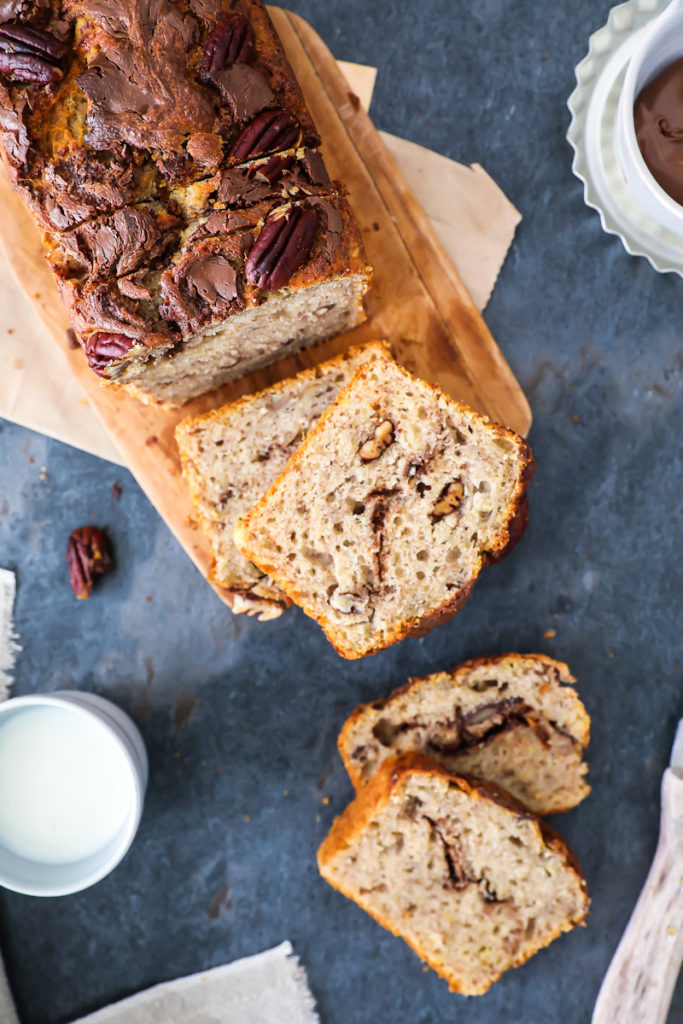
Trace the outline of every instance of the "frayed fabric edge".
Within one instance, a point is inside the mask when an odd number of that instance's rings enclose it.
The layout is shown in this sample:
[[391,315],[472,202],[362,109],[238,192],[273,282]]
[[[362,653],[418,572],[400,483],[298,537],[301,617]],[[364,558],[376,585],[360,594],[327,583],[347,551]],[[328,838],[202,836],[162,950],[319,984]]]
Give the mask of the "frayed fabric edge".
[[12,571],[5,569],[0,569],[0,701],[7,699],[13,682],[13,673],[17,655],[21,649],[14,627],[13,613],[16,590],[16,577]]

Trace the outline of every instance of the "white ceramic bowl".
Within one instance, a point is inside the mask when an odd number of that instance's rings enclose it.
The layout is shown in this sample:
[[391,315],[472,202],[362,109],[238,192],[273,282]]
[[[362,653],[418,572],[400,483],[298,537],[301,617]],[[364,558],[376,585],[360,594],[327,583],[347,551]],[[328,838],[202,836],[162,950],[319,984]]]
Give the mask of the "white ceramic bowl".
[[633,196],[643,209],[660,223],[683,237],[683,208],[661,188],[649,170],[642,156],[636,137],[634,119],[634,103],[641,90],[668,66],[683,55],[683,0],[673,0],[666,10],[646,28],[628,64],[619,102],[615,135],[616,156],[627,185]]
[[38,896],[58,896],[77,892],[90,886],[104,877],[121,861],[134,839],[141,818],[148,775],[148,761],[142,737],[132,720],[114,704],[96,695],[77,691],[60,691],[47,695],[33,695],[12,699],[0,704],[0,725],[9,716],[18,714],[30,707],[58,707],[82,718],[95,736],[109,743],[113,741],[124,756],[125,766],[130,772],[132,798],[124,822],[100,850],[74,863],[45,863],[23,857],[4,846],[0,836],[0,885],[17,892]]

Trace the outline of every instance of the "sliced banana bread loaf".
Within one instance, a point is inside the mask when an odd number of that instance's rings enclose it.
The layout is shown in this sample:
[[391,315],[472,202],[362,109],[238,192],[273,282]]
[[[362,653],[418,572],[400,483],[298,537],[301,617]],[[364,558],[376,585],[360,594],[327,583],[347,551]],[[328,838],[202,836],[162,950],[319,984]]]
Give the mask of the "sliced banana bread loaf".
[[324,878],[396,935],[405,939],[418,955],[448,981],[451,990],[467,995],[481,995],[508,969],[520,965],[562,933],[584,921],[590,903],[579,866],[561,838],[543,822],[493,785],[449,774],[446,769],[421,755],[409,754],[386,761],[339,818],[318,852],[318,866]]
[[390,354],[388,344],[377,341],[357,348],[253,395],[203,415],[186,419],[175,429],[185,477],[189,485],[198,521],[211,541],[213,560],[210,578],[230,593],[232,611],[258,615],[263,620],[278,617],[290,602],[283,590],[238,551],[233,540],[233,530],[240,516],[245,515],[270,487],[306,434],[361,364]]
[[522,438],[490,422],[385,358],[362,366],[315,426],[268,493],[236,527],[235,540],[242,553],[272,577],[303,610],[318,621],[341,656],[354,659],[378,651],[412,633],[423,632],[456,613],[468,597],[484,564],[500,559],[517,540],[527,522],[526,488],[533,469],[531,450]]
[[90,367],[113,386],[123,386],[142,399],[178,404],[298,349],[351,328],[365,318],[362,299],[371,278],[362,243],[342,186],[330,181],[317,148],[320,139],[263,2],[256,0],[8,0],[0,4],[0,138],[12,181],[45,231],[49,258]]
[[[362,298],[369,279],[361,240],[348,203],[341,195],[314,187],[282,205],[281,200],[267,200],[240,211],[217,210],[195,221],[182,232],[172,229],[148,255],[137,246],[134,270],[122,277],[99,280],[95,272],[84,278],[73,258],[58,281],[73,324],[84,340],[89,365],[105,379],[124,386],[140,398],[179,404],[329,336],[345,332],[364,318]],[[88,224],[75,230],[81,236],[96,226]]]
[[585,779],[588,768],[582,757],[589,742],[590,718],[571,684],[575,682],[567,665],[542,655],[513,654],[472,660],[450,671],[415,679],[383,700],[357,707],[345,724],[337,744],[355,789],[361,789],[389,757],[409,751],[427,753],[454,773],[471,775],[498,784],[535,813],[544,815],[567,810],[577,805],[591,791]]

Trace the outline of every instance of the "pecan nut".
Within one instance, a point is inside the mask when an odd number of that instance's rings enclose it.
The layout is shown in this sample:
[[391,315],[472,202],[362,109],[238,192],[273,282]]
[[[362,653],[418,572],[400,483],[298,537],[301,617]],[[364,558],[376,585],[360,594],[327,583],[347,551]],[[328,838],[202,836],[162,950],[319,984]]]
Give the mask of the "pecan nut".
[[337,588],[329,598],[329,603],[332,608],[343,614],[360,614],[367,610],[369,602],[369,594],[363,590],[361,593],[345,592],[340,592]]
[[3,22],[8,21],[31,23],[44,22],[49,16],[50,0],[0,0],[0,18]]
[[48,84],[60,81],[64,75],[60,64],[66,53],[66,44],[47,31],[23,24],[12,22],[0,25],[0,72],[12,81]]
[[271,157],[264,163],[260,165],[254,164],[250,165],[247,175],[249,179],[253,179],[255,175],[259,175],[266,179],[271,186],[275,184],[283,175],[286,171],[290,170],[295,161],[295,155],[291,154],[276,154]]
[[283,150],[296,146],[301,138],[301,129],[299,123],[288,113],[279,107],[261,112],[246,125],[237,136],[230,147],[228,155],[240,161],[275,150]]
[[464,496],[464,486],[461,480],[457,479],[444,486],[432,510],[431,515],[432,521],[437,521],[457,510],[461,503]]
[[285,286],[296,272],[307,260],[313,247],[318,228],[318,217],[311,208],[294,207],[288,213],[278,216],[271,215],[266,221],[262,230],[248,257],[245,268],[247,279],[252,285],[264,290],[276,290]]
[[86,355],[89,367],[101,376],[106,376],[106,371],[112,362],[122,359],[130,350],[133,346],[133,340],[124,334],[97,332],[89,337],[85,347]]
[[383,452],[392,444],[395,438],[394,433],[394,426],[391,420],[385,419],[376,427],[373,433],[359,448],[358,453],[361,459],[365,462],[369,462],[378,459]]
[[248,20],[242,14],[234,13],[218,23],[213,30],[203,52],[200,67],[202,75],[210,77],[228,64],[237,63],[252,64],[256,57],[256,48],[254,31]]
[[97,578],[113,570],[114,566],[112,545],[109,537],[104,531],[93,526],[85,526],[73,531],[68,539],[66,556],[69,571],[71,588],[78,599],[87,599]]

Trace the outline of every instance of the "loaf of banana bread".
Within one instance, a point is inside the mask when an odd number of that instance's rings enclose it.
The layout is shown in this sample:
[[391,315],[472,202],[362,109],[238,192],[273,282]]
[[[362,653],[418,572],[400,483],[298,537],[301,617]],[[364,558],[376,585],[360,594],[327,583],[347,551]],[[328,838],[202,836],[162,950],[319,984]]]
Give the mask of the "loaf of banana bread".
[[518,966],[557,937],[582,923],[590,908],[587,889],[576,859],[556,832],[494,785],[449,773],[444,767],[417,753],[387,760],[334,824],[317,855],[322,876],[394,934],[402,937],[455,991],[467,995],[482,995],[507,969]]
[[533,812],[542,815],[568,810],[585,798],[591,790],[585,779],[588,768],[583,755],[590,736],[590,718],[571,683],[575,682],[567,665],[540,654],[514,654],[471,660],[452,670],[414,679],[383,700],[359,706],[345,723],[338,740],[339,749],[354,787],[359,791],[389,757],[412,751],[425,753],[454,773],[472,775],[501,786]]
[[91,368],[105,380],[149,399],[178,404],[301,348],[351,328],[364,318],[362,298],[371,280],[362,241],[341,185],[331,182],[317,148],[319,137],[262,0],[5,0],[0,5],[0,135],[11,179],[45,231],[48,257]]

